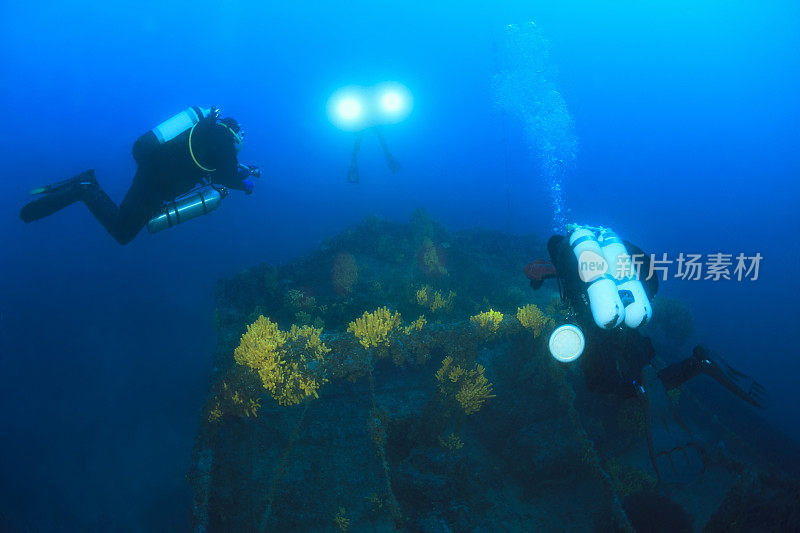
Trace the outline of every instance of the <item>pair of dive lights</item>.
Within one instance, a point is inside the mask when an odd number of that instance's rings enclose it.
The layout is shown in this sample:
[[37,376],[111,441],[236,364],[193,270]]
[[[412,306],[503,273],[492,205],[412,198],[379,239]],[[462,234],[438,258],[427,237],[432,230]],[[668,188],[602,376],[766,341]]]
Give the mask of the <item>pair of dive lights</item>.
[[370,127],[398,123],[407,117],[411,111],[412,105],[412,99],[410,91],[404,85],[394,82],[386,82],[372,87],[350,86],[341,88],[332,94],[328,101],[327,110],[329,118],[334,125],[345,131],[360,131]]

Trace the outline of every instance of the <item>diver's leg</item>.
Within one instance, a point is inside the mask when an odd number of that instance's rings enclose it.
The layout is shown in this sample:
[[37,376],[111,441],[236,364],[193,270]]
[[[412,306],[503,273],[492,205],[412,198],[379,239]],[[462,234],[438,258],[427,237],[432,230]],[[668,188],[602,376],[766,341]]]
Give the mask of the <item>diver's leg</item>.
[[701,373],[701,366],[695,357],[691,357],[673,364],[665,368],[658,372],[658,376],[662,382],[666,390],[671,390],[694,378]]
[[387,165],[392,173],[397,173],[401,169],[401,165],[397,160],[390,152],[387,143],[380,127],[376,126],[375,131],[384,154],[387,164]]
[[88,170],[67,180],[35,189],[31,193],[43,195],[24,206],[20,213],[20,218],[27,223],[47,217],[81,199],[83,190],[95,184],[94,171]]
[[348,170],[348,181],[352,183],[358,183],[359,181],[358,163],[357,162],[361,144],[363,139],[363,132],[357,132],[355,138],[354,145],[352,153],[350,166]]
[[152,206],[151,195],[147,194],[148,189],[145,184],[141,171],[137,171],[132,185],[118,208],[106,193],[97,185],[84,192],[83,199],[90,211],[114,239],[121,244],[127,244],[134,238],[146,223],[151,214]]

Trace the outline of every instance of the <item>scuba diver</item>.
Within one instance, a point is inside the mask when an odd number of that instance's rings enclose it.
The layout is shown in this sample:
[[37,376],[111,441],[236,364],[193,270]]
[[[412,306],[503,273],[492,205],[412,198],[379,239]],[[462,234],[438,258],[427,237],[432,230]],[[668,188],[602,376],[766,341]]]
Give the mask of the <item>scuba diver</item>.
[[[380,125],[375,125],[369,128],[376,134],[384,154],[388,167],[394,175],[402,168],[400,164],[390,152]],[[347,177],[350,183],[359,183],[359,173],[357,160],[364,134],[364,130],[356,132],[355,141]]]
[[[557,278],[562,302],[570,306],[569,321],[578,325],[585,349],[581,358],[581,366],[589,391],[628,397],[638,397],[645,402],[648,424],[647,440],[651,461],[661,482],[686,482],[704,469],[701,444],[673,409],[666,393],[702,373],[709,375],[740,398],[761,409],[768,407],[770,399],[765,388],[750,377],[731,367],[722,357],[701,345],[695,347],[691,356],[658,371],[651,364],[655,351],[650,340],[636,329],[648,322],[652,314],[650,302],[658,290],[658,276],[650,276],[640,282],[638,274],[618,266],[631,258],[642,258],[639,271],[650,273],[650,259],[642,250],[605,228],[570,226],[567,236],[553,235],[546,244],[552,263],[538,260],[524,268],[533,288],[538,289],[546,279]],[[604,260],[610,268],[593,268],[592,263],[601,264]],[[586,274],[587,268],[596,270],[591,276]]]
[[237,121],[231,118],[221,118],[216,107],[209,108],[190,107],[138,138],[133,147],[133,156],[138,166],[132,184],[118,207],[100,187],[94,175],[94,170],[87,170],[69,179],[32,190],[31,193],[40,197],[21,208],[20,218],[26,223],[46,217],[77,201],[83,201],[89,210],[115,240],[123,245],[131,242],[146,224],[151,233],[206,213],[217,207],[229,188],[243,191],[249,195],[255,187],[249,177],[259,177],[262,173],[256,166],[238,164],[237,155],[243,143],[243,133]]

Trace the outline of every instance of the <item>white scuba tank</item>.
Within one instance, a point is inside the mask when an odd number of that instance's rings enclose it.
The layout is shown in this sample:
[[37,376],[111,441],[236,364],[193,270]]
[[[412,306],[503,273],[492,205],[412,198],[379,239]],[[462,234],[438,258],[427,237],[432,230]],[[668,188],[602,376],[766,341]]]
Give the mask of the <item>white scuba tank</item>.
[[630,255],[618,235],[609,229],[601,229],[599,240],[603,255],[609,266],[609,272],[616,281],[618,291],[625,307],[625,325],[634,329],[647,323],[652,315],[652,307],[645,290],[632,263]]
[[165,143],[173,139],[182,133],[188,130],[198,123],[202,119],[209,116],[211,109],[198,107],[194,106],[184,110],[152,129],[152,132],[161,144]]
[[592,316],[599,327],[605,329],[612,329],[621,324],[625,317],[625,310],[620,298],[615,280],[609,272],[609,267],[599,243],[593,231],[584,227],[579,227],[570,234],[569,241],[578,262],[579,273],[581,280],[587,283],[587,290]]

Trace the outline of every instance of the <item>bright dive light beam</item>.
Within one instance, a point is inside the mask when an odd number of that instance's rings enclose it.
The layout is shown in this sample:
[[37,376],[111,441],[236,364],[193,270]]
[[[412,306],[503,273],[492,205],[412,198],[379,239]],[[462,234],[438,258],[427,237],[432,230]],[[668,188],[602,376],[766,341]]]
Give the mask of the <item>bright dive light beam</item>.
[[380,101],[381,103],[381,107],[387,112],[392,113],[396,113],[402,110],[402,108],[404,105],[404,100],[398,92],[390,91],[383,94]]
[[363,110],[362,106],[358,100],[352,97],[345,97],[339,101],[336,107],[337,112],[342,119],[349,121],[351,121],[359,118]]
[[357,86],[348,86],[335,91],[328,100],[327,107],[327,112],[329,120],[338,128],[347,131],[361,131],[370,125],[370,113],[368,107],[368,100],[364,88]]
[[402,84],[395,82],[385,82],[373,88],[373,99],[372,99],[375,117],[375,122],[379,124],[391,124],[399,122],[406,118],[411,111],[412,103],[412,99],[410,91]]

